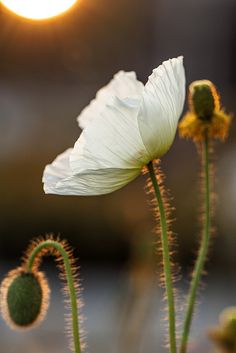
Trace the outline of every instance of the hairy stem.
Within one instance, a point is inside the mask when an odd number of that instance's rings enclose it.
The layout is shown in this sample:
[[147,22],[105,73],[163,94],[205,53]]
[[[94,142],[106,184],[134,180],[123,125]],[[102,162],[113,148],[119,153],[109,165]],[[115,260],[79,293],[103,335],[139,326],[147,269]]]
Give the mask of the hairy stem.
[[182,336],[181,338],[180,353],[185,353],[187,349],[187,345],[188,341],[191,324],[196,300],[197,292],[206,260],[209,246],[210,230],[211,225],[210,212],[210,186],[209,163],[209,146],[208,135],[206,134],[204,143],[202,151],[203,155],[202,164],[204,183],[204,217],[203,234],[200,248],[193,273],[192,279],[188,296],[187,303],[187,308],[185,316]]
[[175,317],[175,313],[174,292],[172,282],[171,264],[170,257],[169,245],[168,236],[168,231],[166,214],[164,204],[159,186],[157,180],[154,169],[153,162],[150,162],[147,166],[157,201],[157,204],[159,209],[161,230],[161,236],[163,259],[164,270],[165,282],[165,286],[167,295],[168,309],[169,329],[169,333],[170,353],[176,353],[176,340]]
[[30,273],[32,271],[34,264],[34,262],[41,251],[46,248],[54,248],[59,252],[63,259],[65,270],[67,283],[68,283],[69,294],[71,303],[72,317],[73,334],[74,344],[74,349],[75,353],[81,353],[79,331],[78,308],[76,290],[73,278],[72,270],[69,256],[66,251],[60,243],[56,241],[52,240],[45,240],[37,245],[33,250],[29,257],[26,268]]

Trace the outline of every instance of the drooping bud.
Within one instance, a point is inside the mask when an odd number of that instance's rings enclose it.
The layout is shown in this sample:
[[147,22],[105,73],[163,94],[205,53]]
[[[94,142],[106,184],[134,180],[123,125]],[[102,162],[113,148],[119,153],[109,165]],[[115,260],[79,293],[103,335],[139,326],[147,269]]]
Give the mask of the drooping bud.
[[21,267],[12,271],[11,271],[3,281],[0,290],[0,306],[3,317],[9,326],[16,329],[23,329],[32,328],[42,321],[46,314],[49,302],[49,298],[50,292],[47,281],[43,273],[38,271],[31,272],[27,272]]
[[214,111],[219,109],[219,97],[215,87],[210,81],[206,80],[202,80],[198,81],[194,81],[189,87],[189,97],[190,105],[195,113],[198,117],[199,118],[203,120],[211,120],[211,119],[213,115]]

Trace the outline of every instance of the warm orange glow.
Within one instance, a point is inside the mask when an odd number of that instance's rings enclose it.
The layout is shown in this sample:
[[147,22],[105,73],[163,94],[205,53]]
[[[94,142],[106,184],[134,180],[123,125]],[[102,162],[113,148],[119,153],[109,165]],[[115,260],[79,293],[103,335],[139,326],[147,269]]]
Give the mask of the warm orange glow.
[[74,4],[78,1],[76,0],[2,0],[2,4],[17,15],[30,19],[36,20],[40,20],[50,18],[58,15],[68,10]]

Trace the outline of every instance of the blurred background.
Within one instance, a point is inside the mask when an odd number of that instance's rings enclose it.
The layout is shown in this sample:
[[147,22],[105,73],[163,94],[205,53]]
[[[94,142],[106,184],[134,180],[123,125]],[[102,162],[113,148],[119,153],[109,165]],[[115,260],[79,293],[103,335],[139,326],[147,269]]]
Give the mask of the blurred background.
[[[97,90],[109,81],[114,74],[121,69],[136,71],[139,79],[145,82],[152,70],[164,60],[179,55],[184,55],[187,83],[197,79],[211,79],[221,92],[222,102],[229,112],[236,112],[236,66],[235,62],[236,4],[234,0],[128,0],[78,0],[77,5],[63,16],[40,22],[25,20],[9,12],[0,4],[0,237],[0,271],[1,279],[8,270],[19,264],[21,255],[31,238],[51,232],[68,239],[80,260],[81,274],[83,280],[87,339],[90,353],[103,353],[162,352],[164,325],[160,319],[163,315],[162,291],[158,286],[158,261],[154,254],[156,235],[152,233],[154,223],[144,190],[145,176],[141,177],[121,190],[109,195],[97,197],[68,197],[45,195],[42,188],[41,179],[44,166],[66,149],[74,144],[80,133],[76,120],[77,115],[95,95]],[[193,324],[191,352],[209,352],[213,349],[206,335],[206,329],[216,323],[220,310],[229,305],[236,305],[235,257],[236,243],[236,219],[235,215],[236,199],[236,125],[234,122],[226,144],[216,146],[216,190],[219,196],[214,224],[218,230],[207,266],[208,275],[204,279],[204,290],[199,297],[200,304]],[[183,295],[187,288],[190,273],[198,245],[198,158],[193,143],[181,140],[177,136],[174,145],[161,162],[167,177],[166,184],[173,197],[172,203],[175,207],[173,228],[179,244],[176,260],[182,266],[183,277],[177,285]],[[1,353],[15,353],[17,348],[17,353],[56,353],[68,352],[67,341],[63,335],[63,308],[56,271],[52,261],[46,261],[44,268],[49,274],[53,289],[52,303],[47,320],[40,328],[29,333],[12,333],[0,320]]]

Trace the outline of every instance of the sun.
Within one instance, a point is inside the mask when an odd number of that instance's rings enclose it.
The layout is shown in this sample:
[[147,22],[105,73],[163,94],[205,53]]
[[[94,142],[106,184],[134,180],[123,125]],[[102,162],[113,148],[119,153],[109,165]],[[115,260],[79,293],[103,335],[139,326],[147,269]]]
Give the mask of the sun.
[[4,0],[0,1],[6,8],[7,8],[16,14],[25,18],[36,20],[41,20],[49,18],[54,17],[66,11],[74,5],[78,0]]

